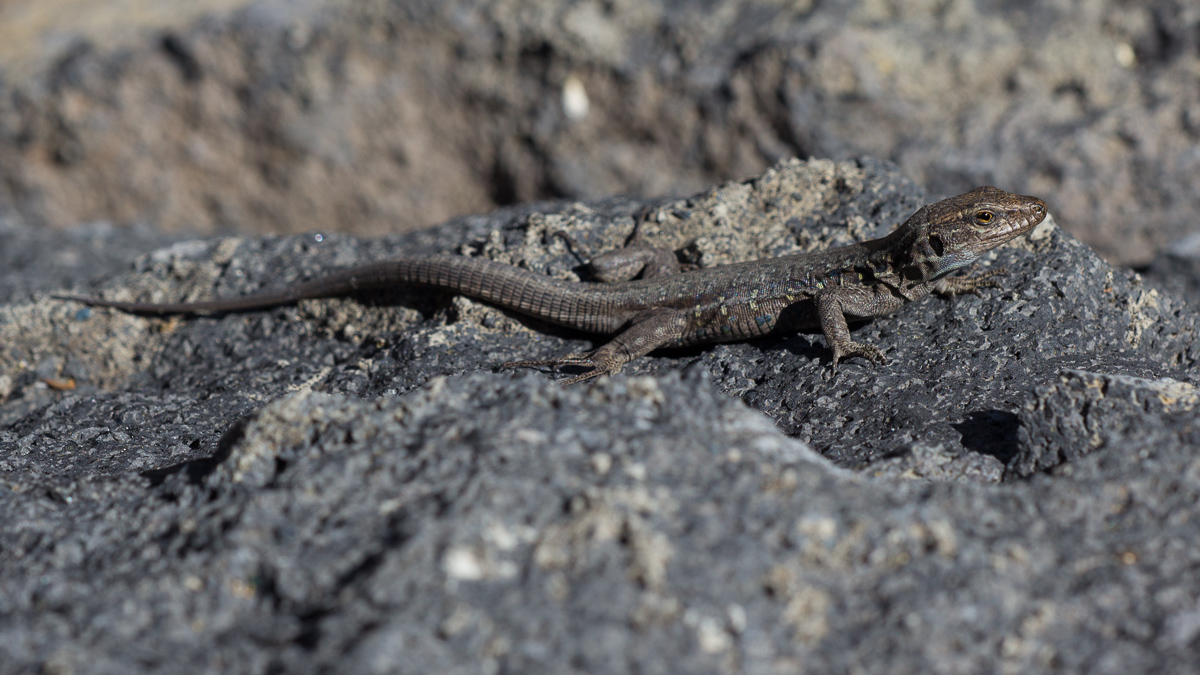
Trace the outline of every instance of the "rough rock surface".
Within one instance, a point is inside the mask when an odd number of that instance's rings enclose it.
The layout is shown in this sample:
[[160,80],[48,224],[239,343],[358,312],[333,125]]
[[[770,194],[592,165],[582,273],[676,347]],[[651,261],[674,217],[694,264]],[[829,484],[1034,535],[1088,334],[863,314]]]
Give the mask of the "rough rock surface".
[[1112,444],[1128,448],[1129,440],[1151,430],[1152,436],[1141,438],[1138,445],[1149,448],[1160,444],[1159,435],[1180,435],[1178,441],[1198,445],[1200,428],[1193,428],[1200,396],[1193,385],[1166,378],[1153,381],[1135,377],[1068,370],[1062,373],[1057,383],[1036,387],[1034,400],[1022,411],[1019,452],[1009,463],[1008,469],[1015,476],[1026,477],[1037,472],[1063,466],[1097,449]]
[[26,226],[16,215],[0,216],[0,302],[28,301],[35,292],[45,292],[85,283],[91,279],[126,267],[147,250],[178,241],[178,235],[167,234],[147,226],[119,227],[107,222],[92,222],[61,231]]
[[0,64],[0,196],[32,221],[68,225],[87,220],[150,221],[161,227],[193,230],[394,232],[498,205],[557,197],[588,198],[623,193],[657,196],[688,194],[716,182],[753,176],[783,157],[887,157],[939,197],[986,183],[1045,198],[1075,235],[1115,262],[1146,265],[1158,250],[1192,232],[1199,200],[1200,140],[1200,8],[1187,0],[991,2],[679,2],[632,0],[452,0],[203,1],[214,13],[199,23],[181,26],[162,20],[162,0],[138,0],[124,18],[147,28],[142,40],[112,39],[112,13],[80,0],[5,0],[0,25],[18,27],[52,7],[82,18],[44,42],[43,66],[19,77],[7,61]]
[[[992,252],[978,267],[1005,265],[1004,288],[949,301],[931,297],[854,331],[892,358],[886,367],[851,361],[832,373],[820,333],[653,355],[592,386],[564,388],[542,373],[491,373],[493,363],[586,349],[589,341],[462,298],[401,290],[217,318],[151,320],[49,299],[40,279],[0,295],[0,540],[0,669],[60,672],[518,672],[1027,672],[1039,670],[1104,673],[1187,671],[1200,655],[1200,442],[1190,407],[1197,378],[1196,313],[1174,295],[1110,265],[1049,221],[1024,240]],[[397,252],[459,251],[572,279],[580,266],[552,233],[563,229],[595,251],[623,243],[646,206],[640,236],[708,265],[847,243],[887,232],[927,198],[887,164],[784,161],[758,178],[657,205],[628,200],[534,205],[375,241],[342,236],[188,241],[150,250],[123,273],[100,273],[121,256],[99,254],[91,289],[112,297],[168,300],[236,294]]]
[[1144,276],[1158,286],[1169,290],[1192,304],[1193,308],[1200,310],[1200,231],[1175,242],[1159,254],[1152,263],[1140,270]]

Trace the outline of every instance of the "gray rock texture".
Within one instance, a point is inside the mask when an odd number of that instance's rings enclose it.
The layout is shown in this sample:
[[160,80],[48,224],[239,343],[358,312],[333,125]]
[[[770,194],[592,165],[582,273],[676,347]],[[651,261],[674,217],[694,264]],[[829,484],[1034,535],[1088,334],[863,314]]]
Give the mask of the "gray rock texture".
[[[1147,265],[1162,247],[1192,233],[1200,197],[1200,111],[1200,8],[1185,0],[1066,2],[780,2],[624,0],[401,0],[206,0],[188,3],[186,14],[168,0],[9,0],[0,7],[0,196],[32,222],[65,226],[84,221],[138,222],[187,231],[390,233],[505,204],[552,198],[589,199],[610,195],[683,196],[717,182],[755,176],[783,157],[885,157],[940,197],[986,183],[1046,198],[1072,233],[1116,263]],[[16,30],[53,13],[70,18],[35,42]],[[101,6],[134,7],[117,20]],[[189,25],[165,17],[206,15]]]
[[28,226],[16,215],[0,216],[0,302],[28,301],[37,292],[43,293],[67,286],[82,284],[92,279],[126,267],[147,250],[175,242],[180,236],[165,233],[147,226],[119,227],[107,222],[92,222],[61,231]]
[[1200,309],[1200,231],[1173,243],[1163,251],[1148,265],[1139,270],[1157,286],[1168,289],[1191,304],[1195,309]]
[[1072,469],[1067,464],[1097,449],[1113,443],[1128,449],[1131,439],[1137,439],[1136,446],[1149,449],[1165,441],[1158,436],[1179,436],[1174,440],[1194,443],[1199,438],[1192,426],[1200,398],[1192,385],[1168,378],[1150,381],[1142,378],[1066,370],[1056,383],[1040,386],[1035,391],[1035,399],[1022,410],[1019,451],[1007,468],[1014,476],[1027,477],[1037,472],[1062,467],[1065,472]]
[[[890,366],[851,361],[833,371],[820,333],[654,354],[591,386],[561,387],[546,373],[491,372],[494,363],[584,350],[593,342],[463,298],[401,289],[218,318],[154,320],[52,300],[54,245],[34,241],[27,275],[0,278],[0,652],[0,671],[95,672],[705,673],[878,672],[1191,672],[1200,654],[1200,441],[1196,427],[1197,313],[1174,293],[1108,264],[1049,219],[1027,238],[991,252],[976,267],[1007,267],[1004,288],[952,300],[930,298],[857,328],[854,336],[883,348]],[[533,205],[453,221],[437,229],[371,240],[342,235],[159,241],[97,230],[90,279],[73,287],[115,298],[194,299],[243,293],[401,251],[476,254],[569,279],[582,269],[553,232],[564,230],[594,251],[622,244],[644,212],[640,235],[704,266],[832,246],[884,234],[929,198],[888,163],[784,160],[756,178],[671,201],[606,200]]]

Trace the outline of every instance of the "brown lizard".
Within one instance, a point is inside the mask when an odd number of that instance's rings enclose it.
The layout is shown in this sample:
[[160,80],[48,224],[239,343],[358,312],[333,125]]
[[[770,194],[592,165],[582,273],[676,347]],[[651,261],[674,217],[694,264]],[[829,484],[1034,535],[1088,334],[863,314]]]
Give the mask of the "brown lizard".
[[449,290],[552,323],[586,332],[615,335],[612,340],[590,353],[504,364],[508,366],[580,366],[588,369],[566,382],[572,383],[619,370],[624,364],[658,348],[735,341],[820,326],[832,353],[832,367],[847,357],[860,356],[880,365],[888,361],[877,347],[852,341],[847,322],[887,314],[932,292],[948,296],[999,286],[994,277],[1006,273],[1001,268],[975,276],[946,276],[969,265],[991,248],[1026,233],[1044,219],[1047,207],[1042,200],[989,187],[981,188],[923,207],[887,236],[840,248],[675,273],[666,265],[653,266],[659,272],[629,281],[639,270],[623,261],[632,259],[663,260],[663,251],[642,249],[614,251],[603,256],[607,268],[620,268],[628,279],[609,283],[568,282],[485,259],[456,256],[412,256],[355,266],[289,288],[206,302],[166,304],[115,301],[68,295],[60,298],[137,313],[166,315],[239,312],[292,303],[302,299],[339,296],[360,290],[411,284]]

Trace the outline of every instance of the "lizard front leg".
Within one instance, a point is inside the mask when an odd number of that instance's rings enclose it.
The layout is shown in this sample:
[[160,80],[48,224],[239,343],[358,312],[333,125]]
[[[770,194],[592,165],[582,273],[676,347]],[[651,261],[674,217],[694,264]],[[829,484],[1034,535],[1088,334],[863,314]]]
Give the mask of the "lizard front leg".
[[847,315],[857,318],[868,318],[888,313],[904,305],[904,299],[891,294],[864,287],[838,287],[824,288],[817,293],[815,299],[819,321],[828,345],[833,352],[832,367],[835,371],[840,360],[853,356],[861,356],[878,365],[885,365],[888,361],[882,351],[872,345],[854,342],[850,337]]
[[987,287],[999,288],[1001,284],[994,277],[1006,275],[1008,271],[1002,267],[981,274],[968,276],[943,277],[933,282],[932,287],[933,291],[939,295],[952,298],[956,295],[969,294],[979,295],[979,289]]
[[565,381],[565,385],[573,384],[605,374],[615,373],[625,364],[656,349],[673,343],[682,337],[687,325],[687,316],[681,312],[660,310],[635,318],[632,323],[609,342],[589,354],[578,354],[544,360],[511,362],[500,365],[499,368],[580,366],[590,368],[583,373]]

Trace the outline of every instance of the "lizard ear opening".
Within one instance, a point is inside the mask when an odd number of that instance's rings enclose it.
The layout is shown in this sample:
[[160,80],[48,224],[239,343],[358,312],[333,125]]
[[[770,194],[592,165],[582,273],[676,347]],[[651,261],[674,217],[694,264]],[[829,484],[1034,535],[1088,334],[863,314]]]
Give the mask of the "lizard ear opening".
[[936,256],[941,257],[944,255],[944,245],[939,237],[931,235],[928,239],[929,244]]

